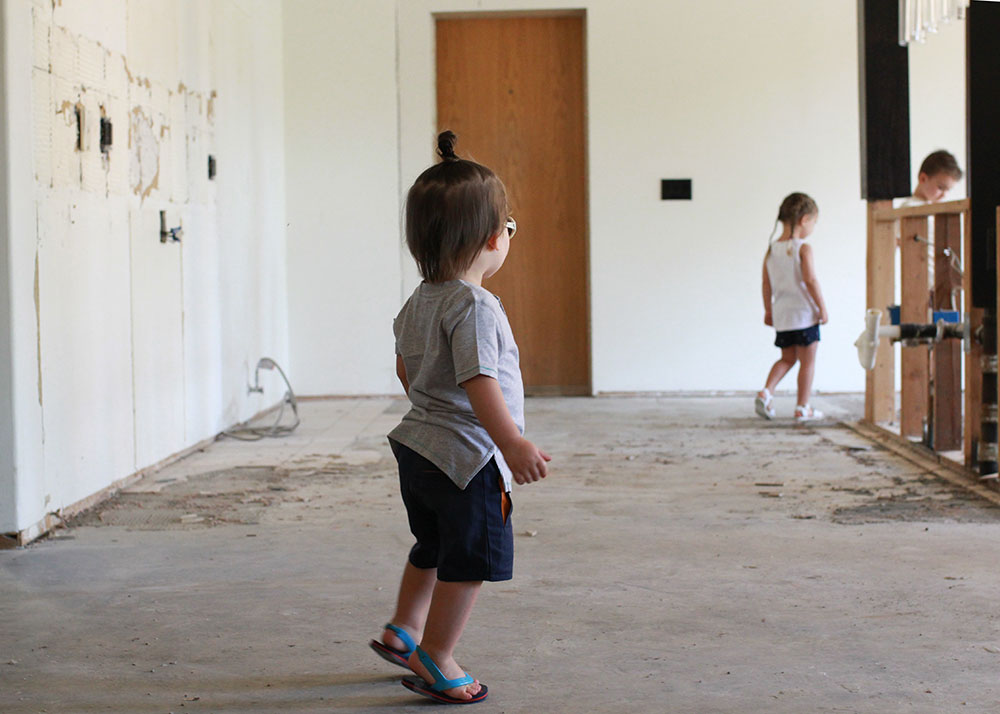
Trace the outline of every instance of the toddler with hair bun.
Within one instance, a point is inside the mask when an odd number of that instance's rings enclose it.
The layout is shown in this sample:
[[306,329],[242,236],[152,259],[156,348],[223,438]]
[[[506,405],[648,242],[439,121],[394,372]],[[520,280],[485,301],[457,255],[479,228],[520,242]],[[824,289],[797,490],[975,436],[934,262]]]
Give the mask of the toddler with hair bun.
[[401,581],[395,613],[372,648],[384,659],[412,670],[416,675],[403,678],[404,687],[443,704],[467,704],[485,700],[488,688],[463,671],[452,656],[483,581],[503,581],[512,578],[513,550],[511,483],[529,484],[546,476],[549,456],[524,437],[524,398],[518,350],[501,300],[481,286],[504,265],[517,224],[508,214],[505,186],[490,169],[454,154],[455,135],[447,130],[437,138],[441,162],[422,172],[408,192],[405,213],[406,242],[424,279],[395,318],[396,372],[412,407],[388,437],[398,464],[401,491],[415,545],[411,548]]

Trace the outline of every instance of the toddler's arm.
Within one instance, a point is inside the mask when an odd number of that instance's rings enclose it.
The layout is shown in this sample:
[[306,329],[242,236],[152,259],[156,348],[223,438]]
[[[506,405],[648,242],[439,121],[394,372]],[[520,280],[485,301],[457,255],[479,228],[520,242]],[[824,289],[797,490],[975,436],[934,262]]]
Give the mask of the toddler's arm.
[[769,326],[773,326],[772,307],[772,296],[770,283],[766,263],[766,256],[763,267],[762,284],[762,294],[764,305],[764,323]]
[[405,393],[408,395],[409,389],[409,384],[403,359],[401,355],[397,354],[396,357],[396,372],[397,376],[400,381]]
[[478,375],[460,384],[466,391],[474,412],[500,450],[518,484],[530,483],[545,477],[547,473],[546,462],[552,458],[522,436],[510,413],[497,380],[485,375]]
[[828,321],[828,314],[815,270],[813,254],[811,246],[807,244],[803,244],[800,251],[802,274],[804,283],[809,294],[816,304],[820,311],[819,320],[820,324],[826,324]]

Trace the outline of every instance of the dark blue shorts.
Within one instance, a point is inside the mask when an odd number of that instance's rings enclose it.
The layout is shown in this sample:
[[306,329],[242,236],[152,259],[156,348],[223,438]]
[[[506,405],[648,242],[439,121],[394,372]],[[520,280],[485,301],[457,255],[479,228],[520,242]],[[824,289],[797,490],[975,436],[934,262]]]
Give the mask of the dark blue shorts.
[[405,446],[390,439],[390,444],[398,463],[402,498],[407,510],[410,529],[417,541],[409,553],[409,563],[420,569],[437,568],[437,580],[452,582],[508,580],[512,578],[513,554],[512,504],[495,459],[491,459],[462,491],[450,478],[427,459]]
[[798,345],[807,346],[815,342],[820,341],[820,329],[818,323],[808,328],[796,330],[784,331],[777,331],[774,345],[780,348],[784,348]]

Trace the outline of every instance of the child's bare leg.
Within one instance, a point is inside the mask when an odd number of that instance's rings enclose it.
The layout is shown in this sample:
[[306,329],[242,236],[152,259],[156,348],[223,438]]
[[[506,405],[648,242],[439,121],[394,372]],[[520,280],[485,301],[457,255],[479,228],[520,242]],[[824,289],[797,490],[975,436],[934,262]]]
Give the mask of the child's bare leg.
[[800,363],[798,378],[798,388],[797,405],[803,406],[808,404],[811,396],[811,391],[815,367],[815,361],[818,345],[818,341],[806,346],[796,346],[796,354]]
[[[781,358],[774,363],[766,380],[765,389],[773,394],[776,389],[779,382],[794,366],[796,361],[796,348],[792,346],[782,348]],[[758,396],[764,397],[763,390]]]
[[[424,633],[420,646],[433,660],[447,679],[454,679],[463,676],[463,670],[454,660],[453,653],[470,615],[481,585],[482,581],[458,582],[438,581],[434,587]],[[471,684],[446,690],[443,693],[456,698],[468,699],[476,695],[482,688],[477,680]],[[415,652],[409,659],[410,668],[427,682],[432,684],[434,679],[419,660]]]
[[[419,639],[419,633],[423,630],[436,580],[437,568],[420,569],[407,562],[401,580],[395,613],[389,622],[408,631],[415,639]],[[405,649],[405,643],[393,632],[387,629],[383,631],[382,642],[395,649]]]

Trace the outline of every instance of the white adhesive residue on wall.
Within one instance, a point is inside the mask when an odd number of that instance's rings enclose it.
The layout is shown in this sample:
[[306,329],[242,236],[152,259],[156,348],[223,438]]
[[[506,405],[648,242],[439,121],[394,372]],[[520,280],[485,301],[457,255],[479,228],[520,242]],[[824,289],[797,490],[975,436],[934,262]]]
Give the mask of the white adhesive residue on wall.
[[132,109],[130,117],[129,134],[130,181],[132,192],[144,200],[158,186],[160,167],[160,144],[152,119],[143,113],[142,107],[137,106]]

